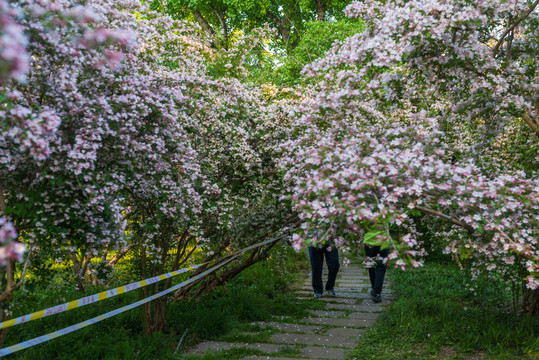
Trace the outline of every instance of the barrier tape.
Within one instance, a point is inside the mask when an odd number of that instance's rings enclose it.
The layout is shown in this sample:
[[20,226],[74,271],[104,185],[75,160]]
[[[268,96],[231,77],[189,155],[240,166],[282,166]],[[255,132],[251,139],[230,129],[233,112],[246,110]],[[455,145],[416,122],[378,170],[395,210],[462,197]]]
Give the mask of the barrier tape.
[[131,304],[125,306],[74,325],[62,329],[18,344],[1,349],[0,350],[0,357],[14,353],[54,339],[56,338],[84,328],[88,326],[109,318],[149,302],[176,290],[214,271],[235,259],[238,255],[203,272],[198,275],[172,287],[168,289]]
[[0,324],[0,329],[8,328],[17,325],[67,311],[104,300],[118,295],[150,285],[169,278],[195,269],[207,263],[205,263],[174,271],[143,280],[91,295],[42,310],[5,321]]
[[[211,273],[235,259],[245,252],[252,249],[262,246],[286,236],[287,235],[265,241],[240,250],[229,259],[181,283],[146,298],[125,306],[82,322],[33,339],[25,341],[15,345],[0,349],[0,357],[7,355],[38,345],[56,338],[84,328],[88,326],[109,318],[139,306],[163,296],[181,288]],[[140,283],[147,280],[143,280],[138,283]],[[204,264],[195,266],[199,267]]]

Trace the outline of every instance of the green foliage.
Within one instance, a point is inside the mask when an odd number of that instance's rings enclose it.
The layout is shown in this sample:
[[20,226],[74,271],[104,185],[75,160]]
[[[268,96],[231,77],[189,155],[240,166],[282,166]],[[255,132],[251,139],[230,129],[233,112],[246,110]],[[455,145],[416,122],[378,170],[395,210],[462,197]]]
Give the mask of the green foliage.
[[337,42],[341,42],[351,36],[364,30],[364,25],[361,20],[344,18],[333,22],[327,22],[311,21],[305,24],[305,31],[301,36],[297,47],[296,47],[286,55],[283,54],[283,58],[279,58],[280,63],[274,71],[272,75],[273,82],[278,85],[288,86],[292,86],[300,84],[307,85],[305,78],[301,76],[301,71],[305,66],[321,57]]
[[[152,335],[144,334],[141,325],[141,308],[137,308],[70,334],[16,353],[12,358],[23,359],[58,359],[62,360],[75,359],[147,359],[154,358],[155,354],[160,354],[159,359],[172,359],[173,340],[159,333]],[[83,321],[136,301],[141,297],[141,291],[134,291],[105,301],[17,326],[9,329],[5,344],[7,346],[37,337]],[[55,305],[100,291],[106,290],[102,288],[88,288],[83,294],[65,286],[52,286],[32,292],[24,291],[15,294],[12,311],[14,317]]]
[[349,358],[354,359],[446,359],[448,354],[453,354],[455,359],[470,358],[470,354],[481,356],[488,354],[488,359],[536,359],[539,354],[539,319],[523,315],[516,315],[510,311],[509,295],[503,285],[486,279],[479,279],[470,287],[466,285],[471,281],[455,265],[428,263],[424,268],[391,272],[393,290],[397,300],[373,328],[362,335],[362,340]]
[[[274,41],[280,49],[288,51],[294,49],[300,42],[307,23],[316,20],[323,21],[318,16],[318,11],[315,1],[308,0],[195,0],[155,0],[150,1],[152,9],[167,13],[174,18],[200,22],[201,17],[209,25],[215,34],[232,33],[236,31],[247,33],[256,28],[261,27],[267,23],[277,30]],[[344,18],[343,9],[351,2],[347,0],[323,0],[324,8],[324,20],[338,20]],[[228,44],[222,42],[226,39],[220,39],[220,44],[226,48]],[[227,30],[223,29],[224,22]]]

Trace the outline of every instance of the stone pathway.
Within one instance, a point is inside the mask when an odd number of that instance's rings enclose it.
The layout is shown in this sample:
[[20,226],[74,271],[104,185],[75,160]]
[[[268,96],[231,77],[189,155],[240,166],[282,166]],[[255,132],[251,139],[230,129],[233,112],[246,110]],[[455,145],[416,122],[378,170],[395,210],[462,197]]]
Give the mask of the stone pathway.
[[[283,353],[293,353],[295,358],[320,359],[345,359],[347,353],[357,345],[363,331],[374,324],[392,298],[387,282],[384,286],[382,303],[378,304],[373,303],[369,295],[370,285],[367,272],[362,265],[353,265],[342,267],[338,275],[335,289],[337,297],[331,297],[326,293],[318,300],[326,303],[324,310],[317,310],[311,311],[311,315],[298,321],[294,320],[287,324],[286,319],[278,319],[274,322],[256,323],[262,327],[277,330],[270,338],[268,343],[234,343],[210,341],[204,342],[195,347],[192,352],[201,354],[209,350],[227,350],[235,347],[257,349],[266,354],[262,356],[247,356],[240,360],[293,360],[292,358],[282,357]],[[310,276],[296,293],[298,298],[313,298],[313,292]]]

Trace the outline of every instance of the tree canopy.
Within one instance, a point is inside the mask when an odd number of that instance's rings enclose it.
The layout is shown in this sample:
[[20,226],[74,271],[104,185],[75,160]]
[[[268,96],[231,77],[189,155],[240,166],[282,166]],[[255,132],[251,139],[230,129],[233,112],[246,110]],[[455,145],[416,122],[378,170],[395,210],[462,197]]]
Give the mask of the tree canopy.
[[276,30],[279,46],[289,51],[295,48],[300,43],[302,34],[305,30],[306,23],[310,21],[325,21],[338,19],[343,17],[342,11],[349,1],[335,0],[271,0],[249,1],[221,0],[217,1],[209,0],[173,0],[164,2],[157,0],[152,3],[153,8],[164,11],[175,18],[193,20],[197,21],[204,30],[210,35],[218,35],[221,46],[227,47],[232,36],[238,32],[248,33],[255,28],[260,27],[267,22]]

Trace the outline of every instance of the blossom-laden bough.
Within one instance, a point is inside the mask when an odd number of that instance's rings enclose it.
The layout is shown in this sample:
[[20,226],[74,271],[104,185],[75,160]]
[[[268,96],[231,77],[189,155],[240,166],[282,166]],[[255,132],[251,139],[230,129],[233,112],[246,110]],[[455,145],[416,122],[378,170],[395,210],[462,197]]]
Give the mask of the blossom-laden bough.
[[[438,225],[437,234],[445,244],[445,251],[471,263],[475,273],[484,272],[499,279],[523,284],[525,311],[539,313],[539,246],[539,180],[536,166],[527,166],[524,172],[515,164],[500,161],[489,152],[505,131],[516,124],[525,138],[524,147],[532,152],[537,141],[538,95],[537,37],[539,29],[537,2],[523,1],[396,1],[353,2],[347,9],[348,15],[362,18],[367,26],[365,32],[353,36],[304,69],[304,73],[319,80],[315,96],[291,110],[296,129],[289,141],[284,144],[281,165],[292,185],[289,197],[304,223],[294,239],[298,248],[330,238],[340,246],[361,243],[362,230],[374,224],[385,226],[396,265],[420,266],[425,253],[415,222],[419,213],[444,221],[446,227]],[[402,228],[401,236],[392,236],[389,226]]]

